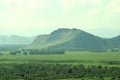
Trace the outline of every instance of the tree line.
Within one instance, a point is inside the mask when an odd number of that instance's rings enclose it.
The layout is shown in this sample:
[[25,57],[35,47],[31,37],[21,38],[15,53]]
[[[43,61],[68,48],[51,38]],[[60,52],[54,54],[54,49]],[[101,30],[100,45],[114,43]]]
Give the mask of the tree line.
[[40,49],[42,50],[36,49],[22,49],[20,50],[9,51],[11,52],[8,54],[13,55],[19,54],[28,55],[28,54],[31,55],[35,55],[48,54],[65,54],[65,51],[52,49],[53,50],[49,49]]
[[99,66],[86,66],[82,64],[78,65],[66,64],[45,64],[33,63],[29,63],[27,64],[0,64],[0,79],[3,80],[18,80],[16,79],[25,80],[56,80],[60,79],[75,78],[80,78],[89,77],[91,78],[96,77],[100,79],[98,80],[104,80],[105,77],[111,77],[111,80],[120,80],[120,67],[110,67],[98,65]]

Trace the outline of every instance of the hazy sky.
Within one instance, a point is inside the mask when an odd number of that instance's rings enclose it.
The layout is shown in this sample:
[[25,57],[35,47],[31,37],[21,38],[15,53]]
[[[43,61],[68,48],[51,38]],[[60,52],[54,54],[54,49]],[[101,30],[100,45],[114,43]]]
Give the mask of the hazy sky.
[[66,28],[78,28],[83,30],[97,35],[103,37],[111,37],[116,36],[120,34],[120,0],[0,0],[0,35],[9,35],[13,34],[20,35],[31,36],[41,34],[47,34],[56,29],[65,27]]

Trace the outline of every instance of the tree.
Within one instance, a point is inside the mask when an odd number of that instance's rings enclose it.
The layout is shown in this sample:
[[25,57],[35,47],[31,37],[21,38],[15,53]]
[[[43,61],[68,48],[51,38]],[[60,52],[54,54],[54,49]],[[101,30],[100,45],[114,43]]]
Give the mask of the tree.
[[3,53],[0,53],[0,55],[3,55]]
[[12,55],[16,55],[16,52],[11,52],[8,54]]
[[27,55],[28,54],[27,51],[23,51],[23,55]]

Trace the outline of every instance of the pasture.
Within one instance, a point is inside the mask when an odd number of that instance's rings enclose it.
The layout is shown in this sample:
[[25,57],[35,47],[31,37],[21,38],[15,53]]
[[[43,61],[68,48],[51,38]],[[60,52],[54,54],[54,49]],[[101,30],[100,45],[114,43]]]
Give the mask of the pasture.
[[120,62],[120,53],[118,52],[96,52],[80,51],[68,51],[64,54],[57,54],[41,55],[24,55],[20,54],[14,55],[9,55],[8,52],[1,52],[5,54],[1,55],[0,56],[0,63],[54,63],[69,64],[77,64],[92,65],[109,65],[105,63],[109,62],[113,62],[113,64],[108,66],[119,66]]
[[[65,54],[51,54],[33,55],[22,55],[24,54],[11,55],[10,56],[9,51],[2,51],[4,52],[0,52],[4,54],[0,55],[0,68],[1,72],[0,74],[2,75],[0,78],[4,80],[10,80],[8,79],[17,80],[38,80],[38,79],[41,80],[102,80],[119,80],[120,78],[119,74],[120,74],[118,70],[120,70],[120,53],[118,52],[97,52],[79,51],[66,51]],[[41,76],[43,75],[49,75],[47,76]],[[89,71],[88,69],[90,69],[90,73]],[[6,76],[7,74],[7,77],[3,77]],[[112,73],[109,72],[113,71],[112,72]],[[7,69],[7,73],[6,71]],[[4,73],[6,74],[3,74]]]

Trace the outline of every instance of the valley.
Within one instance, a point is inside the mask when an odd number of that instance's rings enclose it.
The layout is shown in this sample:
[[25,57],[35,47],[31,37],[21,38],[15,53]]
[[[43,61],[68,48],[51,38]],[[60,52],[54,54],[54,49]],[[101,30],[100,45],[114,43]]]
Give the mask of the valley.
[[[115,80],[119,80],[120,76],[119,76],[120,74],[118,70],[120,70],[120,56],[119,52],[98,52],[80,51],[66,51],[65,54],[45,54],[39,55],[41,54],[33,55],[24,55],[22,54],[10,55],[8,51],[3,52],[0,52],[5,54],[0,55],[0,69],[1,79],[14,80],[39,80],[37,79],[44,80],[93,80],[91,79],[98,80],[102,80],[100,79],[109,80],[113,79]],[[6,76],[7,74],[7,77],[3,77]],[[90,71],[88,70],[89,68],[90,70]],[[73,70],[72,72],[70,71]],[[7,69],[7,73],[6,71]],[[6,74],[3,74],[4,73]]]
[[[79,29],[73,29],[61,28],[63,29],[58,29],[46,35],[40,35],[35,38],[36,39],[26,38],[24,36],[24,40],[21,41],[21,37],[8,38],[4,38],[6,42],[10,42],[8,44],[4,43],[2,45],[2,41],[1,41],[0,50],[0,79],[7,80],[119,80],[120,78],[120,46],[119,42],[120,40],[120,36],[115,37],[111,38],[102,38],[86,32]],[[23,44],[20,43],[24,42],[23,43]],[[2,40],[3,38],[0,39]]]

